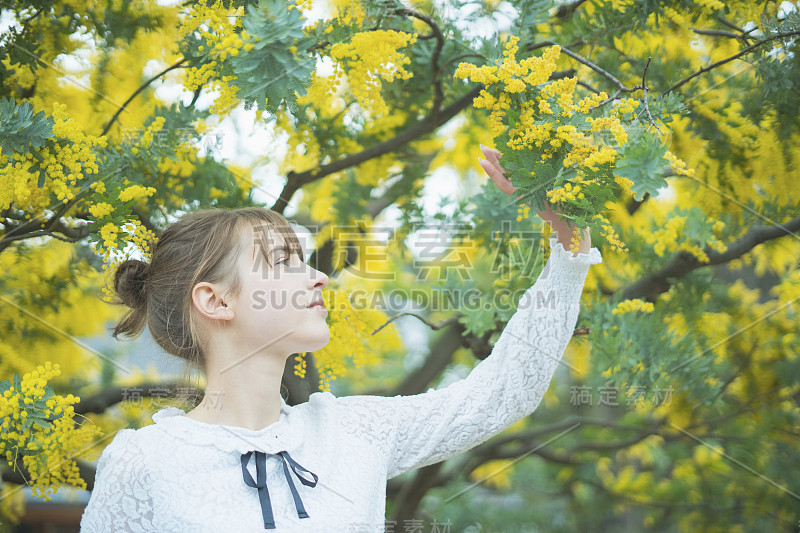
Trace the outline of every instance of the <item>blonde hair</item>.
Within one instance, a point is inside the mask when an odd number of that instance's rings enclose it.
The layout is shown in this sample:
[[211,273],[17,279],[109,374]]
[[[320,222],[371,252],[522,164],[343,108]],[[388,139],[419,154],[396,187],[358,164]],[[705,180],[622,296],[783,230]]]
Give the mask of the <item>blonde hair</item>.
[[[271,238],[265,238],[265,231],[257,231],[256,226],[266,226],[270,235],[274,233],[282,235],[288,252],[303,257],[303,249],[288,220],[280,213],[261,207],[244,207],[233,209],[209,208],[188,213],[165,229],[154,245],[149,263],[134,259],[121,262],[115,273],[114,288],[118,298],[114,303],[127,306],[129,310],[113,328],[112,335],[116,340],[120,337],[137,338],[147,325],[153,338],[165,351],[187,361],[183,376],[184,382],[192,368],[205,371],[206,365],[203,337],[198,329],[193,310],[192,289],[199,282],[220,283],[226,288],[228,296],[238,296],[242,285],[236,266],[245,246],[242,232],[251,227],[265,263],[269,265],[269,242],[276,242]],[[186,401],[191,399],[187,396],[179,396]]]

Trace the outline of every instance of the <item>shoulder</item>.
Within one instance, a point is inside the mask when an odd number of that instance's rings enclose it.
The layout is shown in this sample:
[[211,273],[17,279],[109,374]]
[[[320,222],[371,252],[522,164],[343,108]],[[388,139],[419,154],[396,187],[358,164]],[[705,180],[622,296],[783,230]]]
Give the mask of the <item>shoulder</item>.
[[316,392],[311,394],[307,403],[302,405],[308,409],[310,415],[314,413],[324,413],[330,415],[337,415],[341,416],[351,411],[383,404],[391,400],[386,397],[374,395],[351,395],[338,397],[327,391],[322,392]]
[[98,471],[107,467],[112,463],[138,464],[141,468],[145,466],[148,457],[163,448],[164,434],[153,424],[137,429],[123,428],[113,433],[113,437],[107,435],[111,440],[102,452],[97,464]]
[[328,392],[313,393],[309,398],[309,407],[328,419],[329,423],[339,428],[343,428],[349,433],[357,434],[362,431],[374,429],[379,426],[383,428],[393,423],[395,410],[401,406],[401,396],[392,397],[373,395],[351,395],[338,397]]

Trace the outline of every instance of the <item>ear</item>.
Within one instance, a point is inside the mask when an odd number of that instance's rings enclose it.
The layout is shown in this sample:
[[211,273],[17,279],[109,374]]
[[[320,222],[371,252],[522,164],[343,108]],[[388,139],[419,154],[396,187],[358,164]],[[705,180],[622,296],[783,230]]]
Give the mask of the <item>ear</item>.
[[192,292],[192,301],[195,308],[199,312],[201,316],[214,320],[219,320],[228,321],[233,319],[235,314],[232,308],[225,302],[221,299],[219,289],[214,285],[207,282],[201,282],[196,284]]

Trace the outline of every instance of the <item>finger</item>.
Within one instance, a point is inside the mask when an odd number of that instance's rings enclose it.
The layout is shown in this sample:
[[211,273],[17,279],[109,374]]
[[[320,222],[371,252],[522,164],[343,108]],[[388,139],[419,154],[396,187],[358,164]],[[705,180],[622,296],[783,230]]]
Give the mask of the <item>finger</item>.
[[507,194],[512,194],[518,187],[514,187],[511,181],[503,175],[497,167],[487,160],[479,159],[479,163],[492,180],[498,187],[501,191]]
[[499,164],[499,160],[498,151],[480,144],[480,148],[487,160],[496,165],[499,170],[504,173],[508,171]]
[[497,165],[501,172],[505,173],[507,170],[500,165],[499,161],[501,154],[498,150],[494,149],[487,148],[488,153],[486,158],[488,159]]
[[481,150],[487,160],[494,162],[498,162],[499,158],[499,152],[496,150],[480,144]]

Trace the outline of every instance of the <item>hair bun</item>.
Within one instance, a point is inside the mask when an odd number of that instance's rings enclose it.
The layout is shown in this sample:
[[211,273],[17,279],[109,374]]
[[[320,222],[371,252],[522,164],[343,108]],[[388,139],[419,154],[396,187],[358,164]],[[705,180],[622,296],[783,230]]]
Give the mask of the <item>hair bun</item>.
[[150,266],[148,263],[134,259],[123,261],[118,267],[115,274],[114,283],[115,290],[124,304],[131,308],[138,308],[143,307],[146,303],[146,285]]

